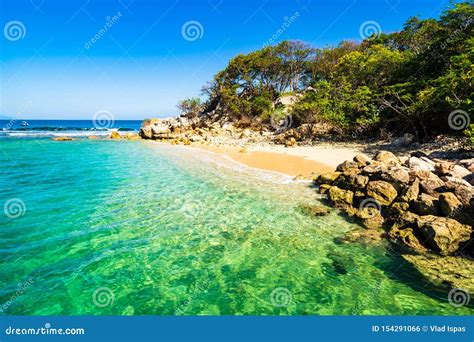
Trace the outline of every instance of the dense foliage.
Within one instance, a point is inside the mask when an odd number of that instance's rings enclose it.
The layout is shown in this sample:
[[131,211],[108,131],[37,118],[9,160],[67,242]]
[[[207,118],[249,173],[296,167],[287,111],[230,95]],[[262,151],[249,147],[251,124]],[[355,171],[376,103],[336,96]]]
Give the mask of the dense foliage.
[[[288,41],[233,58],[225,69],[216,74],[213,81],[203,89],[208,98],[201,115],[213,113],[235,121],[248,120],[269,123],[273,115],[283,113],[280,99],[284,96],[294,96],[299,100],[286,109],[293,117],[296,125],[319,122],[332,125],[341,133],[355,132],[369,136],[382,131],[398,134],[409,132],[421,139],[440,133],[455,132],[448,123],[448,115],[455,110],[461,110],[468,122],[473,122],[474,108],[473,104],[474,44],[474,7],[467,2],[457,4],[444,12],[438,20],[432,19],[421,20],[415,17],[408,20],[401,31],[393,33],[374,35],[358,43],[344,41],[334,48],[316,49],[300,41]],[[460,131],[468,127],[467,123]]]

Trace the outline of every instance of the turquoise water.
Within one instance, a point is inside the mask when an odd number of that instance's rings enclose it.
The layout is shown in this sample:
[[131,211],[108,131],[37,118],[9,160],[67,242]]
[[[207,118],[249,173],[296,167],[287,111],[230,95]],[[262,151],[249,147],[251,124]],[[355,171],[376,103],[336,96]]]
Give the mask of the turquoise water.
[[0,144],[0,199],[3,210],[0,214],[0,303],[3,314],[20,315],[308,315],[391,314],[395,315],[472,314],[472,309],[451,307],[444,294],[433,293],[383,242],[373,245],[337,243],[337,238],[355,227],[334,211],[327,217],[312,218],[301,212],[297,206],[304,203],[318,203],[318,195],[305,183],[293,182],[281,175],[252,170],[210,153],[187,148],[142,142],[81,140],[68,142],[55,142],[48,139],[1,139]]

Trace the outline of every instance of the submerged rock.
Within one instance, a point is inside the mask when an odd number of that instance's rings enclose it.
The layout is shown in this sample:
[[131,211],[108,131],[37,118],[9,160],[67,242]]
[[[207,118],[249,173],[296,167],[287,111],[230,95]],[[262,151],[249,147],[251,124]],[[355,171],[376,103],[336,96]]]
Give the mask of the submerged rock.
[[303,212],[310,215],[315,216],[324,216],[330,213],[330,209],[326,207],[317,205],[301,205],[300,207]]
[[368,229],[355,229],[349,231],[342,237],[336,239],[336,242],[341,243],[352,243],[354,242],[366,244],[373,244],[381,241],[384,235],[384,230]]
[[57,141],[68,141],[77,140],[74,138],[63,136],[58,137],[52,138],[52,140]]
[[474,282],[472,278],[474,274],[474,261],[464,258],[448,256],[442,257],[431,254],[424,255],[403,255],[403,258],[411,264],[431,283],[437,287],[443,288],[448,290],[454,288],[467,290],[470,294],[474,293]]

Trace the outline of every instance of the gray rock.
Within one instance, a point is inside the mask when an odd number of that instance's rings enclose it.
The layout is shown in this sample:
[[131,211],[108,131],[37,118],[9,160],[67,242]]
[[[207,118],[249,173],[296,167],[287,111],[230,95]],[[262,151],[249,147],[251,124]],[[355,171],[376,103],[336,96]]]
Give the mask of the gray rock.
[[[426,171],[433,171],[435,170],[434,163],[430,163],[420,158],[414,157],[410,157],[407,161],[407,165],[411,170],[415,170],[415,171],[419,170]],[[428,158],[423,158],[426,159]]]

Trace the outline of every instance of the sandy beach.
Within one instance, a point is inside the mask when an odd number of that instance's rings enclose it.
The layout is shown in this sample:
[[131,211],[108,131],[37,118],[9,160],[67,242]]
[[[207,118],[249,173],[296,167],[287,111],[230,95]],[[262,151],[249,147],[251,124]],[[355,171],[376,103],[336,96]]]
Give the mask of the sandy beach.
[[217,146],[211,145],[200,144],[192,146],[208,151],[223,154],[234,160],[250,167],[266,170],[281,172],[293,176],[301,176],[305,178],[310,178],[317,174],[334,171],[337,165],[348,159],[352,159],[356,154],[361,153],[361,147],[335,144],[327,144],[316,146],[300,146],[289,148],[280,145],[270,146],[254,146],[245,148],[241,148],[233,146]]

